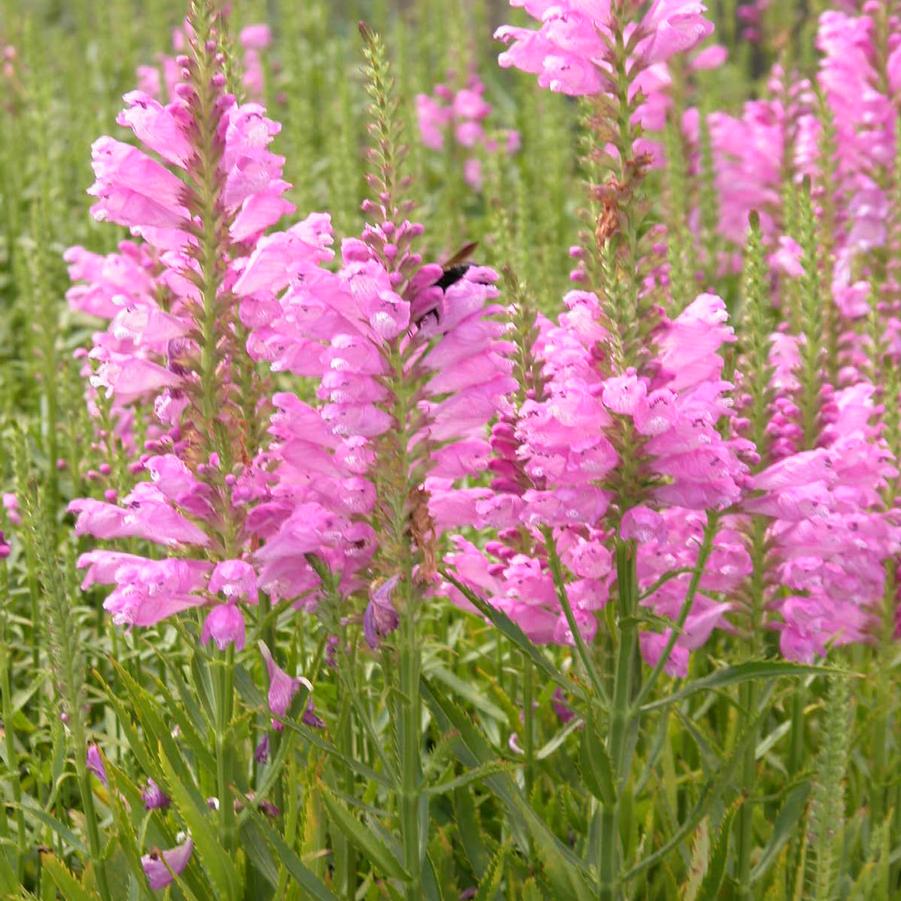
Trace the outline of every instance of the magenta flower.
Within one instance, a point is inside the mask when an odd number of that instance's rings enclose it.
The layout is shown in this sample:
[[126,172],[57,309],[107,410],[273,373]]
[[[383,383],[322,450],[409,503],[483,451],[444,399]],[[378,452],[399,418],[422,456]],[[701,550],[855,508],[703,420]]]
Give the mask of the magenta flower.
[[399,615],[392,602],[392,594],[400,579],[394,575],[371,592],[369,602],[364,613],[364,638],[372,649],[378,649],[382,639],[395,630],[399,623]]
[[2,506],[6,516],[12,525],[21,525],[21,518],[18,499],[14,493],[6,492],[2,496]]
[[193,853],[193,842],[189,837],[181,844],[171,849],[160,851],[156,850],[142,856],[141,863],[151,889],[156,890],[161,890],[172,884],[177,876],[181,874],[187,866]]
[[[665,670],[669,675],[686,676],[690,652],[706,643],[714,628],[728,628],[728,614],[735,605],[719,599],[734,597],[750,575],[752,566],[738,517],[724,517],[716,534],[714,546],[702,571],[699,587]],[[706,520],[703,514],[679,506],[661,511],[655,528],[639,529],[630,533],[638,542],[637,570],[641,589],[645,593],[664,576],[678,569],[692,570],[696,565]],[[678,620],[692,577],[691,571],[687,571],[666,581],[641,601],[641,605],[672,621]],[[641,655],[649,665],[655,665],[671,635],[670,628],[658,633],[643,633],[640,639]]]
[[[306,238],[293,231],[267,240],[249,263],[236,287],[243,305],[252,305],[256,325],[248,347],[278,369],[320,378],[319,405],[312,406],[289,394],[276,394],[271,455],[275,484],[270,497],[256,508],[250,521],[266,541],[256,557],[261,566],[261,585],[275,597],[292,597],[311,607],[317,603],[318,578],[304,555],[314,553],[341,577],[342,593],[362,587],[359,576],[376,553],[375,532],[368,521],[377,498],[370,472],[378,443],[396,427],[388,410],[389,351],[406,356],[410,379],[421,378],[420,427],[414,441],[441,443],[444,458],[485,440],[486,424],[502,406],[504,396],[515,387],[501,323],[493,320],[496,273],[473,266],[445,290],[435,284],[443,274],[438,266],[422,266],[420,258],[407,249],[422,228],[408,222],[368,228],[363,240],[349,239],[342,244],[343,266],[334,274],[318,267],[330,240],[326,222],[316,222]],[[441,505],[447,483],[426,478],[430,514],[440,528],[453,522]],[[258,275],[276,267],[284,277],[277,284],[281,293],[258,288]],[[456,479],[465,475],[457,466]]]
[[160,809],[165,809],[170,806],[171,800],[156,782],[152,779],[148,778],[146,787],[142,792],[142,798],[144,803],[145,809],[149,810]]
[[254,567],[245,561],[239,560],[228,560],[217,563],[210,578],[208,589],[211,593],[222,593],[229,601],[241,599],[253,604],[258,603],[257,575]]
[[100,199],[90,210],[94,218],[140,229],[183,229],[188,223],[190,214],[182,202],[184,187],[183,182],[157,162],[135,147],[107,137],[97,139],[92,148],[94,172],[97,180],[88,192]]
[[[270,682],[268,694],[268,702],[270,711],[278,717],[285,717],[291,705],[292,700],[302,686],[308,692],[312,692],[312,684],[306,679],[302,677],[291,677],[276,664],[268,647],[264,642],[260,641],[258,646],[266,664]],[[272,719],[272,727],[277,731],[283,730],[283,725],[278,719]]]
[[113,584],[117,587],[106,599],[104,606],[117,624],[128,626],[150,626],[175,613],[204,604],[204,598],[197,593],[204,585],[211,565],[204,561],[176,559],[151,560],[132,555],[109,551],[97,550],[82,555],[78,562],[79,567],[88,569],[82,587],[87,588],[94,584]]
[[[495,37],[509,45],[509,49],[499,55],[501,67],[514,67],[538,76],[538,84],[553,91],[577,96],[608,92],[611,84],[610,50],[606,39],[611,35],[611,5],[609,0],[561,0],[510,0],[511,6],[523,6],[527,13],[541,23],[538,31],[505,25],[496,31]],[[711,33],[714,25],[703,16],[707,9],[703,3],[692,0],[653,0],[639,21],[630,27],[641,35],[632,54],[633,70],[665,61],[675,54],[690,50]]]
[[246,49],[254,49],[258,50],[267,48],[271,45],[272,37],[271,29],[266,23],[258,23],[245,26],[241,31],[239,37],[239,41],[242,47]]
[[[491,469],[497,476],[490,488],[448,493],[458,506],[472,505],[466,522],[499,528],[498,540],[487,543],[484,553],[458,536],[446,561],[457,577],[513,619],[534,642],[573,644],[572,626],[562,610],[546,558],[543,529],[549,529],[568,576],[566,588],[573,617],[585,641],[592,641],[615,576],[611,550],[615,537],[636,542],[638,579],[645,591],[669,570],[694,566],[707,512],[727,510],[741,500],[748,475],[742,456],[751,451],[747,442],[731,436],[728,424],[735,416],[729,396],[732,385],[722,380],[721,347],[733,340],[721,298],[702,294],[672,321],[663,317],[652,333],[647,363],[642,370],[609,371],[604,350],[610,341],[595,294],[576,290],[565,297],[566,308],[557,325],[545,324],[534,347],[544,365],[541,396],[524,400],[511,427],[504,424],[493,431]],[[750,565],[740,535],[726,522],[695,597],[669,669],[683,671],[689,652],[704,643],[714,627],[725,625],[730,605],[719,600],[742,584]],[[685,576],[666,582],[642,602],[658,615],[678,619],[691,577]],[[646,658],[653,664],[668,638],[657,634],[642,640]],[[623,455],[629,455],[634,481],[622,486]],[[457,604],[468,606],[456,590],[443,586]],[[622,429],[628,429],[629,444],[621,444]]]
[[103,759],[97,744],[88,744],[86,755],[86,761],[87,769],[94,774],[106,788],[109,784],[108,777]]
[[208,613],[203,626],[200,640],[205,644],[211,640],[215,642],[220,651],[224,651],[228,645],[233,644],[238,652],[245,647],[245,622],[242,613],[234,603],[218,604]]

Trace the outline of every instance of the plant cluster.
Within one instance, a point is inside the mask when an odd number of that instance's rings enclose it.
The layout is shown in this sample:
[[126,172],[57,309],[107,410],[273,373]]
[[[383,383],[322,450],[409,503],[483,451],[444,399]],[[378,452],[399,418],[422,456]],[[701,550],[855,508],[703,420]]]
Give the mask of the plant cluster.
[[[679,0],[534,0],[340,4],[276,2],[268,25],[254,4],[114,0],[103,23],[90,3],[35,5],[18,28],[0,21],[3,147],[0,151],[0,477],[4,490],[0,521],[0,895],[44,899],[421,899],[894,898],[901,890],[898,701],[901,405],[901,8],[891,0],[844,2],[815,14],[788,1],[740,5]],[[66,79],[68,18],[75,20],[74,57],[92,67],[100,116]]]

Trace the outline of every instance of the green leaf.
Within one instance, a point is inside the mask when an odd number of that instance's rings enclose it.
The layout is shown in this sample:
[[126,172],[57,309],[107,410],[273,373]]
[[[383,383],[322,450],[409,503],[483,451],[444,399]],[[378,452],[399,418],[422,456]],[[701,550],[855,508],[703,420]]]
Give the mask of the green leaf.
[[353,814],[324,784],[320,783],[319,787],[326,809],[334,824],[368,859],[375,868],[387,876],[409,882],[410,876],[394,855],[376,836],[373,831],[365,827]]
[[623,878],[628,882],[660,861],[682,842],[686,836],[692,832],[706,814],[713,801],[725,790],[730,783],[747,747],[755,740],[757,727],[770,708],[767,704],[745,726],[743,731],[736,742],[729,757],[725,760],[713,778],[705,781],[700,790],[697,801],[682,823],[662,845],[627,871]]
[[[193,785],[186,784],[179,776],[179,772],[188,770],[183,760],[179,759],[176,766],[166,753],[161,753],[160,759],[167,790],[189,829],[199,860],[221,898],[238,899],[241,892],[239,876],[231,856],[221,844],[217,833],[211,824],[210,810]],[[227,803],[227,799],[220,799],[221,803]]]
[[[585,879],[587,874],[585,864],[557,838],[528,802],[517,785],[506,772],[485,777],[485,783],[506,807],[513,827],[518,827],[520,834],[515,836],[519,845],[528,853],[531,849],[522,833],[523,827],[533,838],[534,848],[556,893],[561,897],[587,901],[592,897]],[[424,698],[440,721],[446,721],[460,736],[454,746],[459,760],[465,767],[474,767],[494,759],[495,754],[469,717],[424,677],[421,687]]]
[[535,753],[536,760],[544,760],[551,756],[566,740],[571,734],[583,725],[582,720],[574,716],[568,724],[555,735],[540,748]]
[[41,855],[41,866],[49,875],[66,901],[99,901],[100,896],[84,887],[58,858],[51,853]]
[[141,769],[149,776],[159,775],[156,759],[148,752],[145,740],[138,733],[134,726],[132,719],[134,705],[128,708],[102,677],[96,668],[93,672],[95,679],[101,687],[106,698],[115,711],[118,725],[126,735],[129,748],[134,755]]
[[740,805],[735,803],[726,814],[720,826],[710,859],[697,897],[699,901],[715,901],[719,898],[726,872],[733,821]]
[[504,771],[509,766],[505,761],[496,760],[473,768],[455,778],[431,787],[426,791],[429,796],[440,796],[459,788],[467,786],[475,782],[484,780],[488,776]]
[[781,850],[790,840],[794,835],[796,826],[804,812],[811,788],[810,781],[803,781],[790,788],[773,826],[773,833],[759,860],[751,873],[750,879],[752,884],[765,875],[776,860]]
[[793,663],[786,661],[766,660],[764,661],[751,661],[718,670],[709,675],[693,681],[680,690],[666,697],[642,706],[641,711],[647,712],[675,703],[700,692],[711,691],[735,684],[758,679],[769,679],[790,676],[819,675],[823,676],[841,672],[833,668]]
[[477,877],[481,877],[489,864],[489,852],[483,839],[483,827],[469,789],[458,788],[454,792],[453,804],[454,820],[464,853],[473,871]]
[[499,890],[504,871],[504,866],[510,850],[509,844],[505,843],[500,848],[497,853],[492,859],[480,881],[477,893],[472,901],[494,901]]
[[261,834],[272,848],[276,856],[299,885],[307,893],[302,897],[321,901],[339,901],[336,897],[314,873],[305,866],[297,854],[257,811],[253,810],[251,816],[259,828]]
[[295,722],[288,718],[276,717],[287,729],[300,735],[308,742],[341,762],[367,780],[371,780],[387,788],[391,787],[391,783],[383,775],[343,752],[313,729],[302,723]]
[[278,870],[272,858],[270,849],[257,824],[253,819],[247,819],[240,828],[240,836],[241,844],[252,864],[273,888],[278,887]]
[[705,816],[699,824],[695,835],[691,859],[689,867],[689,874],[680,896],[685,901],[696,901],[703,880],[707,871],[710,851],[709,830],[709,819]]
[[504,711],[490,701],[475,687],[471,681],[465,681],[441,666],[430,666],[427,671],[427,675],[440,681],[453,691],[457,695],[469,702],[476,709],[482,713],[502,723],[506,718]]
[[0,893],[0,897],[9,898],[13,898],[20,883],[14,868],[14,860],[12,849],[7,848],[0,850]]
[[580,760],[583,779],[590,792],[605,806],[612,807],[616,802],[615,780],[612,765],[604,742],[593,718],[589,718],[581,737]]
[[67,826],[47,813],[29,796],[23,795],[21,807],[29,814],[36,817],[58,835],[71,849],[84,856],[88,857],[88,850],[79,837]]

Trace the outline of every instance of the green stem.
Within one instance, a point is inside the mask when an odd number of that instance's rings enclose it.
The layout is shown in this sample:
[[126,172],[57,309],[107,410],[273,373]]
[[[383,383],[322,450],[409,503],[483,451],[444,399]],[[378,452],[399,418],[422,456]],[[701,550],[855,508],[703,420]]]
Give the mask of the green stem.
[[874,824],[882,822],[891,805],[892,768],[890,764],[893,729],[896,712],[894,702],[895,693],[892,687],[892,670],[891,659],[895,651],[894,631],[895,627],[896,564],[894,559],[889,559],[884,567],[886,571],[883,610],[879,645],[875,658],[878,664],[875,688],[875,711],[872,733],[873,765],[872,820]]
[[582,635],[569,600],[562,566],[556,546],[556,542],[551,528],[544,525],[542,529],[548,561],[559,602],[562,608],[580,660],[600,702],[605,707],[609,707],[609,698],[590,651]]
[[408,597],[401,615],[399,684],[401,712],[398,720],[401,769],[400,802],[401,829],[405,869],[410,877],[405,894],[407,901],[420,901],[424,896],[422,881],[421,805],[422,774],[420,737],[421,723],[420,674],[421,656],[417,636],[417,612],[414,599]]
[[692,576],[678,617],[661,654],[650,675],[644,684],[635,705],[640,706],[648,697],[663,671],[682,632],[693,605],[707,561],[711,552],[718,524],[718,514],[709,512],[696,564],[692,571]]
[[3,634],[0,638],[0,693],[2,693],[2,716],[5,727],[4,736],[6,763],[12,785],[13,797],[16,804],[17,845],[16,862],[17,877],[21,880],[24,872],[24,859],[22,852],[26,845],[26,834],[24,812],[22,805],[22,792],[18,761],[16,752],[13,722],[12,697],[10,674],[10,660],[9,647],[6,640],[5,617],[3,623]]
[[633,706],[636,684],[640,676],[637,619],[638,582],[636,568],[636,548],[634,542],[618,539],[616,546],[616,563],[618,600],[617,613],[619,640],[616,663],[609,749],[620,788],[624,784],[629,762],[628,743],[631,721],[634,715]]
[[[356,894],[356,857],[353,846],[344,835],[333,835],[334,851],[335,883],[337,892],[348,901],[353,901]],[[353,742],[353,725],[350,698],[345,698],[342,703],[341,713],[338,722],[336,739],[341,752],[353,760],[354,751]],[[341,779],[342,789],[350,795],[354,796],[353,772],[349,766],[341,765]]]
[[[745,899],[753,898],[750,879],[751,869],[751,856],[754,844],[753,825],[753,807],[750,800],[756,781],[756,737],[748,743],[743,754],[741,782],[745,797],[738,813],[737,855],[738,885],[739,897]],[[751,681],[741,687],[741,709],[747,712],[747,715],[753,717],[757,701],[756,696],[755,683]]]
[[[748,899],[753,898],[750,876],[751,872],[751,857],[754,845],[753,824],[753,805],[750,799],[756,786],[757,772],[756,752],[757,738],[756,733],[749,741],[743,755],[741,783],[745,798],[738,815],[737,829],[738,883],[739,898]],[[752,654],[756,657],[762,649],[761,634],[765,597],[766,537],[767,524],[765,519],[759,516],[752,519],[750,536],[751,544],[752,575],[749,587],[749,631]],[[753,680],[742,686],[741,696],[742,708],[749,717],[755,718],[757,701],[757,686]]]
[[599,873],[600,877],[599,898],[603,901],[612,901],[616,896],[614,887],[617,883],[619,874],[618,843],[619,815],[616,807],[602,807],[600,814],[601,831],[600,836],[600,852]]
[[227,648],[224,660],[217,661],[218,671],[216,675],[217,695],[216,702],[217,726],[215,739],[217,778],[217,789],[219,801],[219,813],[223,847],[230,851],[234,846],[234,807],[231,795],[231,752],[229,731],[233,711],[234,643]]
[[622,827],[622,799],[630,778],[632,756],[630,748],[639,724],[639,715],[635,700],[641,676],[639,657],[637,620],[638,590],[635,542],[618,539],[616,544],[617,608],[618,645],[615,667],[608,750],[614,771],[616,793],[615,804],[603,810],[599,870],[599,898],[603,901],[616,901],[623,897],[622,862],[620,855],[620,838]]
[[534,736],[534,670],[531,661],[523,653],[523,676],[524,680],[523,701],[523,720],[525,764],[525,786],[527,798],[531,798],[534,784],[535,759]]
[[801,768],[804,757],[804,710],[806,698],[806,686],[801,682],[794,687],[792,703],[789,758],[788,759],[788,771],[790,775],[796,774]]
[[101,841],[91,783],[91,777],[86,765],[86,753],[87,745],[80,711],[74,711],[70,714],[71,720],[76,772],[84,813],[90,856],[93,865],[98,891],[103,901],[113,901],[113,896],[110,891],[106,871],[106,864],[103,858]]

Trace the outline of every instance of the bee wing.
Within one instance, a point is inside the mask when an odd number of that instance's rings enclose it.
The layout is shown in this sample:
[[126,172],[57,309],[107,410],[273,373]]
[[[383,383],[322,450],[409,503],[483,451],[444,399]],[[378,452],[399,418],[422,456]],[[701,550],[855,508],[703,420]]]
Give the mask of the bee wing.
[[462,263],[468,259],[478,246],[477,240],[464,245],[448,259],[442,265],[444,269],[451,268]]

